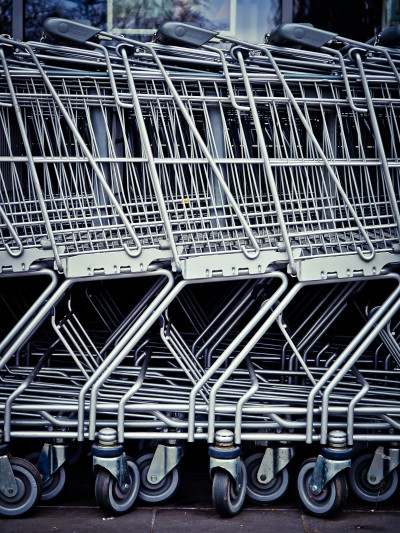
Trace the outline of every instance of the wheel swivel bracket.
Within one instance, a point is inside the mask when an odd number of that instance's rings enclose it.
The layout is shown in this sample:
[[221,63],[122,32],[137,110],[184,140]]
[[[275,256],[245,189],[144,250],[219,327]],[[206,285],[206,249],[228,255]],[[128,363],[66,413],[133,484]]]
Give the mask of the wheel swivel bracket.
[[155,452],[147,474],[147,481],[151,484],[159,484],[167,475],[170,472],[177,466],[184,454],[185,448],[183,445],[174,446],[170,445],[158,444],[157,448]]
[[128,467],[125,451],[120,456],[107,458],[108,457],[100,457],[93,455],[93,470],[97,467],[101,467],[109,471],[117,481],[120,488],[122,492],[127,493],[131,485],[131,480]]
[[8,455],[0,456],[0,491],[4,496],[8,497],[12,497],[16,495],[18,491],[17,484],[15,478],[9,459]]
[[341,471],[351,466],[351,459],[340,460],[336,459],[329,459],[319,454],[310,480],[310,491],[316,496],[320,494],[328,483],[330,481]]

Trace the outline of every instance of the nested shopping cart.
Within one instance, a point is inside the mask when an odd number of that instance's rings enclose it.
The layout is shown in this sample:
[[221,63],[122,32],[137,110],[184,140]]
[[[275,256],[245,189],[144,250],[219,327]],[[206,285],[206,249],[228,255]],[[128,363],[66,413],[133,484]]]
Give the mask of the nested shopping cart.
[[[337,35],[301,26],[288,26],[278,28],[269,38],[270,42],[294,41],[307,46],[321,47],[326,56],[295,50],[273,51],[285,63],[285,74],[280,70],[273,54],[266,48],[244,45],[230,38],[225,39],[241,46],[230,51],[240,64],[247,97],[251,109],[254,127],[266,170],[272,170],[268,152],[265,148],[270,143],[278,153],[278,166],[288,158],[288,171],[274,174],[279,187],[275,192],[274,205],[289,206],[291,219],[283,225],[282,240],[286,245],[289,271],[296,273],[301,281],[377,274],[384,271],[378,266],[381,260],[396,263],[399,236],[398,187],[396,156],[397,102],[399,76],[392,56],[384,49],[352,42],[345,62],[340,53],[323,46]],[[317,515],[327,515],[341,505],[337,500],[345,497],[344,478],[336,475],[339,468],[349,466],[350,453],[344,445],[354,443],[350,425],[342,436],[333,435],[331,445],[317,461],[306,463],[300,472],[298,483],[299,495],[306,508]],[[395,421],[386,436],[378,429],[379,436],[363,437],[371,442],[393,440],[384,454],[382,445],[376,448],[375,456],[367,454],[356,460],[350,479],[352,486],[357,494],[368,501],[382,501],[394,493],[398,448],[393,438]],[[348,360],[351,343],[336,362],[317,382],[310,376],[307,364],[301,365],[315,388],[306,394],[308,407],[306,441],[311,442],[315,427],[311,407],[316,397],[325,388],[321,422],[320,444],[327,445],[328,407],[332,393],[351,368],[362,390],[350,399],[345,414],[353,425],[354,408],[369,388],[369,383],[354,365],[362,353],[360,349]],[[249,69],[255,64],[268,64],[279,79],[279,97],[271,90],[267,109],[258,103],[257,75]],[[198,45],[210,39],[210,33],[186,30],[179,25],[166,23],[159,31],[161,42],[181,42]],[[255,485],[261,494],[268,464],[268,480],[272,481],[272,451],[266,450],[263,473],[259,468]],[[360,342],[363,350],[383,326],[381,322],[374,326],[375,332],[367,335],[364,328],[351,342]],[[389,316],[397,310],[396,304],[386,317],[385,334],[379,333],[393,355],[398,349],[391,342],[395,332],[387,333]],[[374,388],[376,411],[370,406],[371,420],[363,419],[360,424],[376,426],[379,401]],[[312,67],[312,73],[295,72],[302,55]],[[268,138],[264,132],[272,121],[269,108],[277,109],[273,134]],[[281,464],[285,467],[292,453],[285,448],[282,452]],[[287,332],[287,341],[296,355],[301,357]],[[375,238],[378,220],[383,222],[378,242]],[[396,401],[393,396],[386,408],[396,410]],[[209,431],[212,432],[213,412],[210,405]],[[283,114],[278,97],[286,99]],[[387,248],[384,242],[387,237],[392,241]],[[387,382],[387,388],[397,380],[393,378]],[[248,56],[255,49],[260,56]],[[319,159],[321,168],[314,169]],[[236,369],[240,356],[231,369]],[[342,370],[334,376],[341,364]],[[387,213],[392,220],[388,225]]]
[[[175,494],[179,480],[179,464],[186,442],[208,440],[214,504],[221,514],[230,516],[239,512],[246,494],[256,502],[269,503],[286,494],[296,442],[319,445],[323,453],[302,465],[298,478],[300,499],[310,512],[325,517],[343,506],[347,492],[345,469],[349,467],[354,442],[380,443],[372,460],[369,450],[350,472],[351,485],[379,502],[395,489],[398,446],[394,444],[398,430],[397,383],[398,346],[397,341],[399,222],[398,201],[399,81],[393,52],[352,42],[347,56],[324,45],[337,35],[302,26],[281,27],[270,35],[270,44],[257,46],[224,37],[231,49],[206,45],[217,33],[168,22],[158,30],[153,44],[138,43],[118,35],[114,48],[94,41],[111,35],[69,20],[51,19],[44,24],[47,32],[69,41],[69,46],[19,43],[1,38],[4,104],[1,108],[2,272],[25,282],[41,266],[58,272],[58,286],[28,305],[22,318],[10,327],[0,365],[3,370],[4,454],[1,459],[9,474],[4,489],[16,490],[6,450],[10,438],[51,437],[35,460],[45,483],[45,498],[63,489],[68,441],[100,440],[93,448],[98,503],[111,514],[128,511],[138,495],[146,502],[161,502]],[[15,516],[35,506],[39,491],[20,507],[3,497],[3,513]],[[132,460],[122,452],[125,440],[149,442],[153,445]],[[140,297],[123,311],[130,282],[138,285]],[[261,445],[241,460],[241,441]],[[294,34],[299,43],[321,51],[284,47]],[[112,283],[119,282],[122,293],[113,294]],[[110,291],[94,290],[101,281]],[[356,307],[358,322],[349,325]]]

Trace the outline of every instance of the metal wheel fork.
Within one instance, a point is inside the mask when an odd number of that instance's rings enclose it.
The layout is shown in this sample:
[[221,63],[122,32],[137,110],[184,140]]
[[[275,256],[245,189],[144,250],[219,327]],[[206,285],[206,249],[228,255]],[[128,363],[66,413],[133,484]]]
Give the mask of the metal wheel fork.
[[183,456],[185,451],[185,447],[172,440],[167,442],[167,444],[158,444],[148,471],[147,476],[147,481],[151,484],[155,485],[160,483],[179,463]]
[[68,445],[63,443],[45,443],[42,449],[38,460],[36,466],[42,478],[42,481],[45,482],[66,462],[67,458],[67,451]]
[[280,472],[285,468],[293,458],[295,453],[295,447],[283,447],[275,448],[268,447],[266,448],[257,473],[257,479],[259,483],[266,485],[272,481],[277,475]]
[[376,450],[367,474],[367,480],[372,485],[379,485],[387,475],[391,473],[400,463],[400,448],[386,448],[383,446],[379,446]]
[[117,432],[111,428],[104,428],[99,431],[99,445],[92,445],[93,461],[93,468],[95,472],[102,468],[110,472],[111,474],[117,481],[120,489],[123,493],[127,493],[129,491],[131,484],[131,480],[126,456],[122,446],[118,445],[116,440]]
[[239,447],[233,445],[233,432],[229,430],[218,430],[215,435],[215,445],[209,447],[210,464],[209,467],[211,477],[217,468],[228,472],[234,480],[236,484],[238,492],[242,490],[244,481],[243,474],[243,470],[241,466],[240,451]]
[[318,456],[313,472],[310,479],[310,490],[313,495],[317,496],[322,493],[327,484],[340,472],[351,466],[351,462],[352,448],[348,448],[346,445],[347,436],[344,432],[338,430],[330,432],[329,437],[329,447],[322,449],[322,455]]
[[18,490],[17,485],[13,471],[10,462],[8,452],[8,445],[0,445],[0,492],[5,496],[9,497],[13,497],[17,494]]

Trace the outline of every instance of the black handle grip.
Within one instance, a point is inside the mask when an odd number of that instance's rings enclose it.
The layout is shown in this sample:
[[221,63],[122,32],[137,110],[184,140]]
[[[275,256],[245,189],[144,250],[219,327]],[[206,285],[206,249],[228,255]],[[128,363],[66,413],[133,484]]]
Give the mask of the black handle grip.
[[218,32],[213,31],[190,25],[177,22],[163,22],[159,27],[155,35],[155,42],[166,44],[173,44],[198,47],[204,44],[214,37],[218,35]]
[[379,37],[379,44],[385,46],[400,46],[400,24],[393,26],[389,27],[382,31]]
[[44,30],[49,34],[60,39],[72,41],[76,43],[84,43],[102,31],[101,29],[95,28],[78,22],[60,18],[47,18],[44,23]]
[[296,44],[309,46],[315,48],[320,48],[336,37],[338,34],[315,28],[306,24],[284,23],[278,26],[270,33],[269,40],[270,43],[279,45]]

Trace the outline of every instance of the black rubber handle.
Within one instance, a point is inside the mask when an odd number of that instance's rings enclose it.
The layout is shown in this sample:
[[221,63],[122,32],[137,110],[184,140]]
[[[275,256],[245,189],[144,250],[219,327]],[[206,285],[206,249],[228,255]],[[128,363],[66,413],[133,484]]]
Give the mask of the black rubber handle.
[[89,26],[80,22],[59,18],[47,18],[44,23],[44,29],[46,33],[64,40],[68,40],[77,43],[84,43],[102,31],[101,29]]
[[400,46],[400,24],[393,26],[389,27],[382,31],[379,37],[379,44],[385,46]]
[[166,44],[174,44],[197,47],[204,44],[214,37],[218,35],[218,32],[213,31],[190,25],[177,22],[163,22],[159,27],[155,35],[155,42]]
[[304,45],[316,48],[320,48],[336,37],[338,34],[315,28],[307,24],[283,23],[278,26],[271,32],[268,41],[273,44],[282,45],[293,44]]

